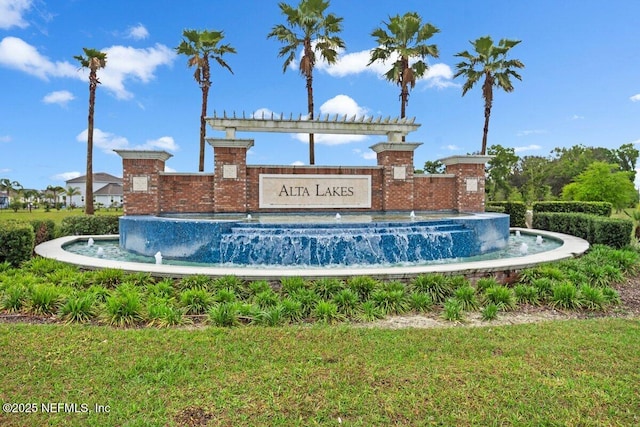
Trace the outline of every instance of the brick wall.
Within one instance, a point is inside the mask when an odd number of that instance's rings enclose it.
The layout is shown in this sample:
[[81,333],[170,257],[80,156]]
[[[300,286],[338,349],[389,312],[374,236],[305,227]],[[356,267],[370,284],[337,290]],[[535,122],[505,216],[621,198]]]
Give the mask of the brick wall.
[[441,210],[454,210],[456,202],[455,192],[456,182],[455,176],[443,175],[414,175],[414,210],[438,211]]
[[160,187],[159,200],[160,207],[159,212],[192,213],[209,213],[214,211],[214,174],[181,174],[161,173],[159,176]]
[[[123,211],[125,215],[138,215],[157,214],[159,210],[158,189],[159,191],[159,172],[164,170],[164,161],[155,159],[123,159]],[[147,177],[147,191],[133,191],[133,182],[134,178],[142,178]]]

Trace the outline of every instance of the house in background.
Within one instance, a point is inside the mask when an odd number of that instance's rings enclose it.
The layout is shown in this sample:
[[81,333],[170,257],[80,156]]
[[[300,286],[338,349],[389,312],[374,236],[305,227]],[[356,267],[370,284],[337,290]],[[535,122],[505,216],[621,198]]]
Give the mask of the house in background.
[[9,199],[8,194],[4,192],[0,192],[0,209],[4,209],[8,208],[9,204]]
[[[115,206],[121,206],[123,201],[123,196],[122,179],[106,173],[93,173],[93,182],[94,204],[101,204],[106,207]],[[72,198],[67,197],[67,204],[73,203],[76,206],[85,206],[86,174],[79,177],[66,181],[66,188],[70,187],[78,189],[80,193]]]

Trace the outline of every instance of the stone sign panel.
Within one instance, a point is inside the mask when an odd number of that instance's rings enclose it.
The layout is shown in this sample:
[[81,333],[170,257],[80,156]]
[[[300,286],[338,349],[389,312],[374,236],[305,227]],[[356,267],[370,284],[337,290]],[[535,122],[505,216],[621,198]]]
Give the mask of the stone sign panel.
[[290,208],[294,209],[309,208],[371,208],[371,175],[313,175],[275,174],[261,174],[259,178],[259,208]]

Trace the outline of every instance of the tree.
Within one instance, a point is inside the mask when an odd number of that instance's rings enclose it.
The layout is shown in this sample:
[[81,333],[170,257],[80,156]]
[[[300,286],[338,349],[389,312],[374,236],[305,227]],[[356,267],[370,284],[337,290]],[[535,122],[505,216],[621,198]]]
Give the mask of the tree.
[[441,174],[445,172],[445,165],[441,162],[438,160],[434,161],[426,161],[424,165],[424,173],[429,174]]
[[54,208],[58,209],[59,206],[58,195],[65,192],[64,188],[60,186],[53,186],[49,185],[46,189],[46,192],[52,195],[53,205]]
[[74,56],[74,58],[80,62],[81,68],[89,68],[89,102],[88,125],[87,148],[87,153],[85,202],[85,213],[88,215],[94,215],[93,196],[93,164],[92,166],[93,150],[94,116],[95,100],[97,86],[100,82],[97,76],[97,71],[106,66],[106,54],[95,49],[83,48],[84,56]]
[[602,162],[593,162],[586,170],[576,177],[574,182],[567,185],[563,188],[563,198],[567,200],[590,201],[602,201],[612,203],[614,207],[618,211],[631,205],[636,200],[636,190],[633,183],[630,179],[630,172],[624,171],[619,171],[619,165]]
[[74,206],[73,201],[73,196],[76,195],[80,195],[81,193],[79,189],[75,187],[68,186],[65,190],[65,194],[69,197],[69,206],[72,207]]
[[20,183],[16,181],[12,181],[6,178],[2,178],[4,179],[0,179],[0,190],[5,191],[10,198],[20,192],[24,188]]
[[547,184],[548,172],[550,163],[549,159],[539,156],[526,156],[521,158],[511,181],[511,185],[518,187],[522,195],[524,201],[529,204],[535,201],[540,201],[549,199],[551,195],[551,187]]
[[510,184],[510,178],[513,174],[519,159],[513,148],[507,148],[500,145],[493,145],[489,147],[488,154],[494,157],[488,162],[487,167],[488,180],[487,181],[487,190],[490,200],[495,200],[508,199],[511,193],[512,188]]
[[[371,34],[379,45],[371,51],[369,65],[379,60],[384,62],[390,59],[395,59],[391,69],[385,73],[385,78],[400,85],[401,118],[406,117],[406,107],[409,95],[409,87],[414,89],[417,79],[423,76],[429,68],[424,60],[427,56],[438,57],[438,47],[434,44],[430,45],[423,43],[441,30],[429,23],[422,24],[422,20],[419,14],[415,12],[407,12],[402,16],[398,15],[389,18],[389,22],[383,22],[387,29],[377,28]],[[414,62],[409,62],[414,58],[421,58]]]
[[233,71],[223,58],[223,54],[236,53],[236,49],[227,44],[218,45],[224,37],[223,31],[211,31],[183,30],[183,38],[179,46],[175,48],[177,54],[182,54],[188,57],[187,65],[190,67],[195,67],[194,78],[200,87],[202,92],[202,101],[200,121],[200,135],[199,172],[204,172],[205,142],[206,125],[205,118],[207,114],[208,93],[211,85],[210,76],[210,68],[209,59],[212,58],[222,67],[228,69],[233,75]]
[[489,123],[493,101],[493,87],[501,88],[508,93],[514,90],[511,77],[521,80],[521,76],[513,69],[524,68],[524,64],[516,59],[507,59],[508,51],[522,41],[518,40],[501,39],[497,47],[490,36],[485,36],[471,42],[475,51],[475,55],[465,50],[455,55],[465,59],[456,65],[457,71],[453,78],[463,76],[467,79],[463,86],[462,93],[463,97],[484,75],[484,81],[482,87],[482,94],[484,101],[484,115],[485,119],[483,131],[482,146],[480,154],[484,156],[486,152]]
[[[324,15],[329,5],[329,0],[301,0],[296,8],[284,3],[279,3],[280,10],[286,18],[286,25],[280,24],[273,27],[267,38],[275,38],[285,45],[280,50],[278,56],[285,57],[283,73],[295,59],[299,47],[303,47],[303,55],[299,66],[301,74],[306,79],[308,119],[313,121],[314,115],[313,86],[313,70],[316,63],[316,53],[329,64],[335,63],[338,55],[338,49],[345,49],[345,42],[335,34],[342,32],[341,24],[344,19],[331,13]],[[309,134],[309,157],[311,165],[315,164],[314,134]]]

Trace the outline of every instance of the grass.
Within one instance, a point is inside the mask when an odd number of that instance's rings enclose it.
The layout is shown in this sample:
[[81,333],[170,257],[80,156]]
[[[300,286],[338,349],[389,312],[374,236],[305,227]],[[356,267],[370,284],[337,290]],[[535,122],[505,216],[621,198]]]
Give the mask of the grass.
[[339,425],[340,421],[346,425],[638,425],[640,371],[636,368],[640,360],[640,323],[636,320],[610,318],[499,327],[389,330],[330,326],[272,328],[132,329],[125,330],[81,325],[52,325],[0,324],[0,370],[3,380],[0,398],[4,402],[61,402],[109,405],[110,413],[0,414],[0,426],[117,426],[148,426],[183,425],[186,416],[196,414],[209,419],[209,425]]
[[[71,216],[80,216],[84,215],[83,207],[70,210],[66,209],[58,211],[54,209],[47,212],[42,208],[40,209],[33,209],[31,213],[27,210],[19,210],[16,212],[10,209],[0,209],[0,221],[9,220],[19,220],[23,221],[40,220],[53,220],[56,224],[60,225],[63,218]],[[103,209],[95,212],[95,215],[114,216],[120,216],[124,214],[121,209],[117,211],[113,209],[107,210]]]

